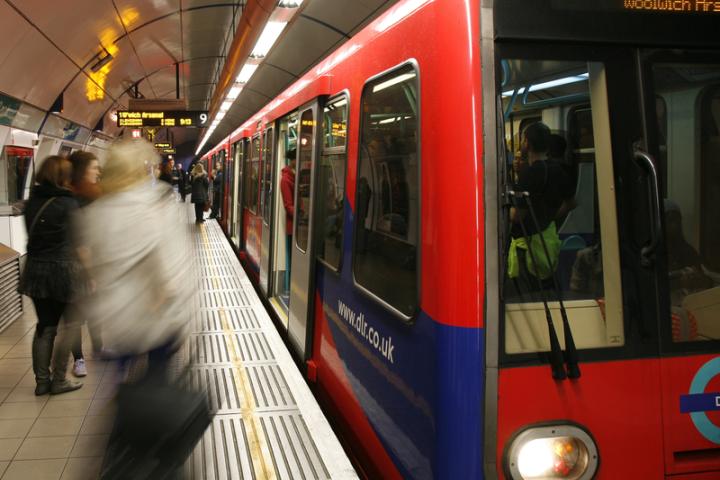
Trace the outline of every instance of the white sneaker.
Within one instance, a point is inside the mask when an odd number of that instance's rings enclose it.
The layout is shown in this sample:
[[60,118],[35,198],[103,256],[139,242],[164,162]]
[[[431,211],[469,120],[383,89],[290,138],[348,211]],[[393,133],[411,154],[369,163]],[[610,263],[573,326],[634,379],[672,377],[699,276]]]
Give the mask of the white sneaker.
[[82,377],[87,376],[87,371],[86,367],[85,360],[81,358],[75,361],[74,364],[72,372],[74,376],[78,377]]

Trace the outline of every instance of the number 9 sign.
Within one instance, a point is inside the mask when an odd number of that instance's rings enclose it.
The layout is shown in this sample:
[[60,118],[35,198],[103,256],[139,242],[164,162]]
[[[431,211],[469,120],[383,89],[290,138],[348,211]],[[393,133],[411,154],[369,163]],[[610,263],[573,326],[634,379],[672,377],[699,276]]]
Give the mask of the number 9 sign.
[[201,113],[199,116],[201,126],[202,125],[203,125],[207,122],[208,116],[206,113]]

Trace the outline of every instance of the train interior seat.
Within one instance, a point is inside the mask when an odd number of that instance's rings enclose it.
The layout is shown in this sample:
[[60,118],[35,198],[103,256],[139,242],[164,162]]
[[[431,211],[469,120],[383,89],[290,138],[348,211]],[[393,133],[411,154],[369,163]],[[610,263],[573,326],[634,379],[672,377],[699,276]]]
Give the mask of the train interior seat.
[[687,295],[683,300],[682,307],[693,315],[697,323],[697,329],[698,339],[720,339],[720,287],[715,287],[709,289]]

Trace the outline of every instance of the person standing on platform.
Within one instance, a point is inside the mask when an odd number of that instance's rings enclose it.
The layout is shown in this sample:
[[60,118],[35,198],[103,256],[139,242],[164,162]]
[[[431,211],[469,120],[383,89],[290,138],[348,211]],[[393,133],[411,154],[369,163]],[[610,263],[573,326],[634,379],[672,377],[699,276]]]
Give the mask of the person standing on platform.
[[[72,164],[73,168],[71,187],[81,209],[100,197],[101,189],[99,184],[100,172],[99,162],[96,156],[89,152],[77,151],[68,158]],[[87,375],[87,371],[82,346],[82,331],[81,326],[87,319],[80,317],[73,324],[71,330],[72,341],[71,348],[74,360],[72,373],[77,377],[83,377]],[[102,338],[94,322],[87,323],[92,342],[93,351],[100,355],[102,348]],[[76,246],[81,262],[84,252],[82,246]]]
[[[82,388],[82,383],[66,379],[66,373],[69,356],[69,339],[59,338],[56,346],[55,340],[60,322],[65,316],[67,306],[75,297],[78,277],[81,269],[71,243],[71,218],[78,208],[78,204],[71,191],[72,165],[66,158],[50,156],[41,164],[36,175],[36,184],[33,188],[25,210],[25,221],[28,234],[27,258],[20,281],[19,291],[32,299],[38,317],[38,321],[32,344],[33,370],[36,382],[35,395],[60,394]],[[53,364],[52,377],[50,369],[52,358]]]
[[182,163],[176,163],[175,175],[177,179],[177,183],[179,194],[180,194],[181,202],[185,203],[187,192],[187,185],[188,181],[187,176],[183,168]]
[[171,186],[173,185],[173,169],[174,161],[171,159],[166,162],[162,163],[160,167],[160,174],[158,179],[165,182]]
[[210,218],[217,218],[221,217],[221,203],[223,200],[224,172],[223,172],[221,163],[217,163],[215,173],[213,180],[213,193],[212,210]]
[[191,176],[192,178],[191,182],[192,188],[191,197],[191,201],[194,205],[196,219],[196,223],[204,223],[203,215],[208,199],[208,195],[209,181],[206,173],[201,163],[196,163],[193,168]]

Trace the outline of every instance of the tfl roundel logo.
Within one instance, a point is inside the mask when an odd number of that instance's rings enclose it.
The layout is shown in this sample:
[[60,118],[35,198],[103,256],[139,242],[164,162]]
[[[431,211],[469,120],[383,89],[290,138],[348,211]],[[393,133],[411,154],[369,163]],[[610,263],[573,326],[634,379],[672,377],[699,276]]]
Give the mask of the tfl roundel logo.
[[680,408],[682,413],[689,413],[693,422],[699,433],[709,441],[720,445],[720,427],[712,422],[708,417],[706,412],[711,411],[720,411],[720,392],[706,392],[707,387],[711,380],[720,374],[720,356],[709,361],[702,366],[695,375],[691,384],[689,394],[680,396]]

